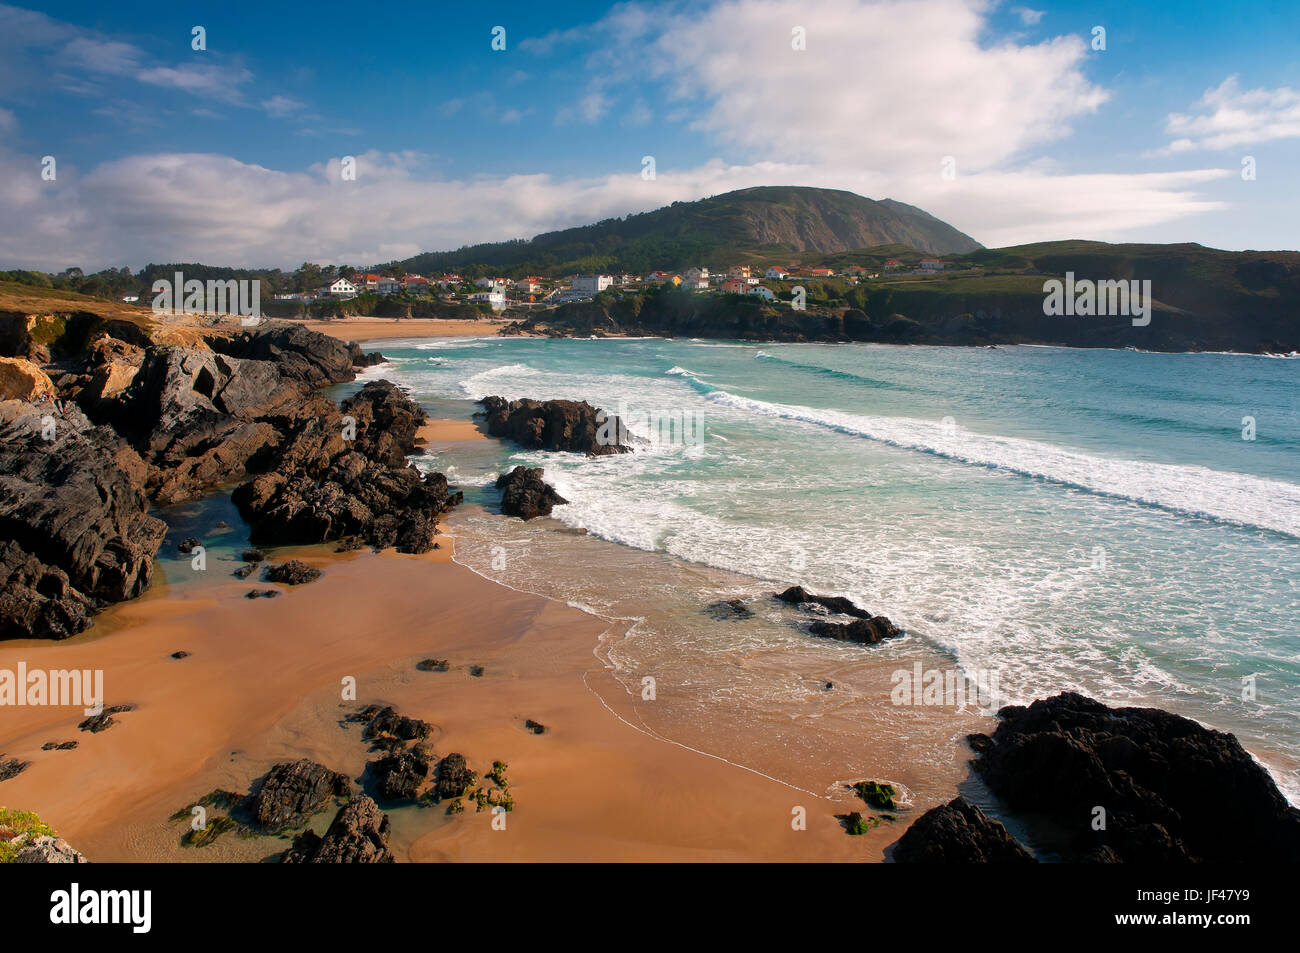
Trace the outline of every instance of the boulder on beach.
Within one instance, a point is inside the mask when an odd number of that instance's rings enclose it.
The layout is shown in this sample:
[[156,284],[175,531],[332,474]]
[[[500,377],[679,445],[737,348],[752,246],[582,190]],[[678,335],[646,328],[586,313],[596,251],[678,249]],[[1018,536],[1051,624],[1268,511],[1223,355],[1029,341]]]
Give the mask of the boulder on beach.
[[812,605],[820,606],[833,613],[848,615],[862,619],[870,619],[872,615],[845,597],[834,597],[809,594],[803,587],[795,585],[776,595],[776,599],[795,605],[805,606]]
[[267,581],[280,583],[292,586],[300,585],[314,581],[322,576],[322,571],[310,566],[299,560],[289,560],[283,563],[267,568],[265,575]]
[[988,817],[979,807],[958,796],[950,802],[927,811],[910,826],[893,848],[893,860],[897,863],[1031,863],[1036,861],[1030,852],[1010,835],[1001,823]]
[[874,644],[889,639],[901,637],[904,633],[887,618],[882,615],[868,618],[856,618],[850,622],[842,623],[826,621],[815,621],[809,624],[808,629],[815,636],[867,645]]
[[255,793],[248,798],[247,807],[255,823],[266,831],[275,831],[301,823],[324,807],[331,798],[347,794],[351,788],[347,775],[332,771],[306,758],[293,762],[281,762],[272,767]]
[[525,399],[511,401],[499,396],[488,396],[480,401],[485,407],[487,431],[490,436],[510,439],[528,449],[577,452],[595,456],[630,452],[625,429],[617,416],[608,415],[587,403],[564,400],[540,401]]
[[378,793],[385,799],[393,801],[414,799],[429,773],[430,761],[422,751],[413,750],[396,753],[370,764],[376,781]]
[[1229,734],[1209,729],[1192,720],[1156,708],[1113,708],[1076,693],[1065,693],[1024,706],[1007,706],[999,711],[999,724],[989,740],[971,746],[980,752],[973,765],[988,786],[1011,810],[1046,816],[1071,835],[1069,847],[1081,860],[1117,859],[1129,862],[1244,862],[1300,860],[1300,811],[1289,804],[1265,769]]
[[498,477],[496,487],[503,490],[501,507],[503,514],[519,517],[526,520],[550,514],[554,506],[568,503],[550,485],[543,482],[544,469],[518,466],[511,471]]
[[395,859],[388,847],[390,824],[388,815],[382,812],[371,798],[360,794],[340,809],[323,837],[308,830],[297,836],[292,846],[281,855],[281,863],[391,863]]
[[435,792],[440,801],[463,796],[468,788],[474,785],[477,779],[476,773],[469,769],[465,757],[458,753],[451,753],[442,759],[437,766]]

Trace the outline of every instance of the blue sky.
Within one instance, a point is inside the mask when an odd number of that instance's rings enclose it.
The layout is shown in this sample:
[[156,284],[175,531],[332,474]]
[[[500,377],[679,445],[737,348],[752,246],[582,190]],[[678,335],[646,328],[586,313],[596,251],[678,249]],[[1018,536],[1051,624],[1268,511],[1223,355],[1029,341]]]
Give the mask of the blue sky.
[[[755,184],[825,185],[918,204],[990,246],[1063,237],[1200,243],[1229,248],[1296,248],[1300,189],[1300,5],[1280,3],[989,3],[979,0],[729,0],[710,4],[457,5],[56,3],[0,6],[0,213],[12,223],[0,241],[0,267],[98,267],[195,257],[212,263],[292,265],[306,259],[366,263],[478,241],[512,238]],[[342,156],[358,157],[357,181],[340,180]],[[54,181],[39,178],[44,155],[58,163]],[[206,29],[206,51],[190,48],[195,25]],[[505,51],[490,47],[495,26],[505,27]],[[655,157],[656,179],[640,176],[645,155]],[[1240,176],[1244,156],[1255,158],[1256,179]],[[1093,49],[1093,27],[1105,27],[1105,50]],[[939,175],[943,158],[952,157],[955,178]],[[805,30],[805,50],[790,46],[796,28]]]

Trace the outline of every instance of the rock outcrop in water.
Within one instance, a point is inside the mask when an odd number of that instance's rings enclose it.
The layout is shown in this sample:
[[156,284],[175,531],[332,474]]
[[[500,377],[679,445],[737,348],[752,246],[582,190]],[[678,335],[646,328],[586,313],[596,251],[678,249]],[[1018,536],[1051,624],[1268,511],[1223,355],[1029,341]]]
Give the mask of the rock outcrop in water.
[[[1264,768],[1245,751],[1233,735],[1208,729],[1194,721],[1154,708],[1113,708],[1075,693],[1064,693],[1029,705],[1003,707],[990,743],[979,743],[975,768],[993,792],[1013,811],[1045,815],[1073,835],[1070,847],[1080,860],[1149,862],[1300,861],[1300,810],[1290,806]],[[1095,830],[1098,809],[1104,810],[1105,829]]]
[[489,396],[480,401],[485,407],[487,431],[490,436],[510,439],[528,449],[577,452],[592,456],[630,452],[626,430],[618,416],[608,415],[587,403],[564,400],[539,401],[528,399],[511,401],[499,396]]
[[550,514],[554,506],[568,503],[554,488],[543,481],[544,469],[518,466],[507,474],[500,475],[496,482],[496,487],[503,490],[501,507],[503,514],[514,516],[527,520]]
[[808,631],[815,636],[867,645],[902,636],[904,632],[883,615],[874,616],[846,598],[810,594],[800,586],[792,586],[775,596],[781,601],[807,609],[811,607],[818,611],[852,617],[846,622],[820,618],[808,624]]
[[1031,853],[1008,833],[1002,824],[987,817],[979,807],[958,797],[947,804],[931,809],[912,824],[893,848],[893,860],[897,863],[1031,863],[1036,860]]

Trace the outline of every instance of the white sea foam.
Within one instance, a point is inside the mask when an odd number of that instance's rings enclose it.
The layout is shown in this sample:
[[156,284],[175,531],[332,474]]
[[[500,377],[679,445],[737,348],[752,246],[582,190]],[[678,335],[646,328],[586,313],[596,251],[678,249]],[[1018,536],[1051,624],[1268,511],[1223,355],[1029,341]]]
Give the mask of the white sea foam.
[[851,414],[832,410],[773,403],[735,395],[722,390],[710,390],[704,397],[720,405],[768,417],[795,421],[967,463],[1015,473],[1180,513],[1265,529],[1300,537],[1300,485],[1248,475],[1194,466],[1163,464],[1095,456],[1037,441],[976,433],[936,421]]

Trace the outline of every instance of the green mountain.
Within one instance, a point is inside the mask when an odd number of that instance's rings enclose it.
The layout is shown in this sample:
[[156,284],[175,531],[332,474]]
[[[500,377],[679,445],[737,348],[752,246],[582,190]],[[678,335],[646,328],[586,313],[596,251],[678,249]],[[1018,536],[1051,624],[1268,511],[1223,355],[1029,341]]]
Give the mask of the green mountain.
[[451,252],[425,253],[399,263],[410,272],[429,273],[450,270],[495,270],[511,274],[533,273],[555,275],[592,271],[641,274],[654,269],[683,269],[697,264],[719,269],[732,264],[784,262],[787,256],[802,258],[879,246],[902,245],[930,255],[956,255],[980,250],[980,243],[916,207],[888,199],[875,201],[847,191],[799,187],[761,187],[735,191],[692,202],[677,202],[653,211],[539,235],[531,239],[469,246]]

